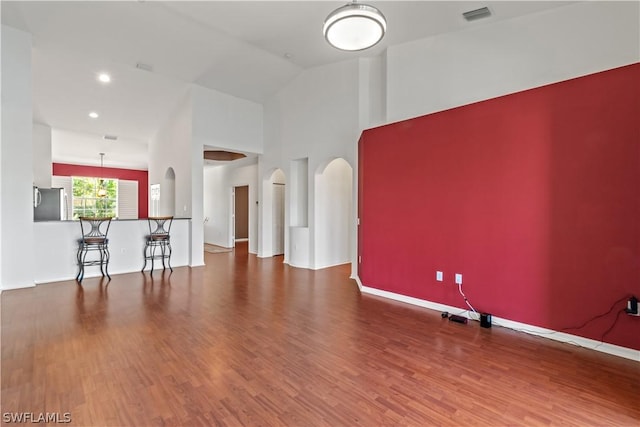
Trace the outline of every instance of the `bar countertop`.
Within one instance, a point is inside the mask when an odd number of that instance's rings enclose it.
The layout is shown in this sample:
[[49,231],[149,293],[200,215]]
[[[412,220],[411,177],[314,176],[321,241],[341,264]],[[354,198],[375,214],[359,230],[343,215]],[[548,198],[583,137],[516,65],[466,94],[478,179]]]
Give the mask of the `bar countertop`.
[[[77,257],[78,241],[81,236],[81,228],[78,220],[63,220],[59,221],[34,221],[33,225],[36,242],[34,258],[39,261],[34,264],[34,280],[36,284],[69,280],[73,280],[77,273]],[[149,227],[147,218],[125,220],[113,220],[108,232],[110,258],[109,265],[109,271],[111,275],[124,273],[139,272],[144,264],[143,254],[146,238],[149,233]],[[176,218],[171,227],[171,243],[172,249],[171,266],[176,267],[189,265],[191,238],[190,234],[191,226],[190,218]],[[98,267],[89,267],[85,274],[86,279],[101,275]],[[146,268],[150,268],[149,262]]]

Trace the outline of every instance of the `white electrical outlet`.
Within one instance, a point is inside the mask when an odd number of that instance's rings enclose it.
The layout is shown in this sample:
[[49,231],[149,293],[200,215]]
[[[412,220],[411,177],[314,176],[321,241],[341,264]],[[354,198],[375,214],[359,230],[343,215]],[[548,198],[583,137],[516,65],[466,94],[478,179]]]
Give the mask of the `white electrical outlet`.
[[460,274],[456,273],[455,276],[455,283],[460,285],[461,283],[462,285],[462,274]]
[[443,272],[441,271],[436,271],[436,280],[442,282],[443,280]]

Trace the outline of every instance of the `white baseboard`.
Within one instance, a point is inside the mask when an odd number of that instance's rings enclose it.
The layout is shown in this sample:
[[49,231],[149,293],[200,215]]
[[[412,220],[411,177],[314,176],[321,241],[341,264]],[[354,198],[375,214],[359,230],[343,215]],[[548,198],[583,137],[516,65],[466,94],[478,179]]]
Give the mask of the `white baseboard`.
[[34,287],[36,286],[36,285],[35,281],[34,283],[30,284],[19,285],[10,287],[6,287],[0,288],[0,293],[2,290],[6,291],[18,289],[22,289]]
[[[586,338],[554,330],[543,328],[493,316],[492,317],[492,324],[537,336],[575,345],[635,361],[640,363],[640,350],[637,350]],[[361,291],[361,292],[386,298],[442,312],[447,312],[463,316],[473,320],[479,320],[473,312],[456,307],[433,302],[378,289],[368,287],[363,285],[358,276],[354,277]]]
[[337,263],[336,264],[324,265],[315,267],[307,266],[296,265],[285,260],[284,263],[289,265],[292,267],[310,270],[315,271],[324,269],[338,266],[348,264],[350,264],[350,261]]
[[346,261],[342,262],[339,262],[332,264],[317,266],[310,269],[314,270],[319,270],[334,267],[351,263],[351,261]]

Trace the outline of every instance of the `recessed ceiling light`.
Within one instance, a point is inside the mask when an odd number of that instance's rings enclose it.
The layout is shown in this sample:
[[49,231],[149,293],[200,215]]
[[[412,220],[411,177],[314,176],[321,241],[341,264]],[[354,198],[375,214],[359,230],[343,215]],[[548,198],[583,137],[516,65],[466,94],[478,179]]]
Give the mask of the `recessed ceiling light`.
[[100,73],[98,76],[98,80],[103,83],[109,83],[111,80],[111,78],[109,74],[105,73]]
[[95,119],[99,117],[99,114],[96,112],[93,111],[89,113],[89,117]]

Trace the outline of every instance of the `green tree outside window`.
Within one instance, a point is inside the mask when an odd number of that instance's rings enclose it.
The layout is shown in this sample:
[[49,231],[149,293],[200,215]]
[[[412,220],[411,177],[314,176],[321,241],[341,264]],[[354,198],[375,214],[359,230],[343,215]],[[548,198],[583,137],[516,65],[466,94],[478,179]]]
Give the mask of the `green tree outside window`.
[[[117,217],[117,193],[118,183],[116,179],[109,179],[90,177],[72,177],[72,191],[73,195],[72,202],[72,215],[73,219],[77,219],[81,216],[96,216],[101,217],[106,216]],[[102,197],[98,196],[98,191],[102,186],[106,191],[106,196]]]

